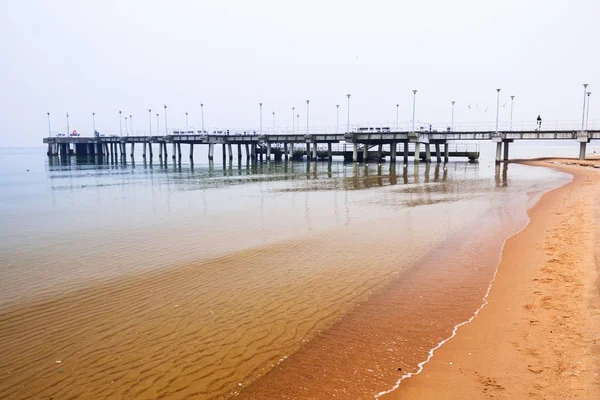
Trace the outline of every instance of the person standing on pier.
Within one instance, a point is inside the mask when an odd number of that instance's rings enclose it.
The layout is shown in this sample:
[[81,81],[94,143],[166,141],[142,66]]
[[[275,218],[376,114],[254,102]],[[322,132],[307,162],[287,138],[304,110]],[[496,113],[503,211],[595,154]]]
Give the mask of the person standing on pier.
[[540,115],[538,115],[537,120],[537,130],[540,131],[541,129],[542,119]]

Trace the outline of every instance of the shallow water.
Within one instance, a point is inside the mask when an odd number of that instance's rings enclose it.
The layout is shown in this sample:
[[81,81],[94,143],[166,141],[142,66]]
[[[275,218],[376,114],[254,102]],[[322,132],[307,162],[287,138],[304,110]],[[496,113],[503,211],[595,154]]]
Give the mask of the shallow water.
[[[213,164],[202,162],[165,165],[136,161],[99,163],[84,159],[50,163],[42,149],[1,150],[0,161],[0,368],[11,372],[0,386],[1,397],[48,395],[81,397],[206,398],[235,393],[249,386],[242,394],[256,398],[330,396],[368,397],[391,386],[398,376],[390,370],[414,368],[428,349],[478,306],[494,270],[503,239],[526,224],[526,208],[535,194],[566,181],[565,175],[551,170],[513,165],[498,170],[486,157],[487,147],[480,163],[452,162],[448,164],[367,164],[289,162]],[[329,379],[322,379],[322,371],[329,371]]]

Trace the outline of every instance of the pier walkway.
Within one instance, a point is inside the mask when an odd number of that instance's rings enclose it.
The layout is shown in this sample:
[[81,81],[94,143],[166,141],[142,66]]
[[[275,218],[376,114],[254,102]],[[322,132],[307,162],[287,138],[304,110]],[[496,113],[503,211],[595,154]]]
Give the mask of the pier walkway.
[[[496,162],[509,161],[509,145],[516,140],[576,140],[580,146],[579,159],[585,159],[586,144],[593,139],[600,139],[600,130],[583,131],[571,130],[521,131],[500,132],[488,131],[434,132],[357,132],[333,134],[273,134],[261,135],[247,134],[215,135],[191,131],[173,131],[173,135],[161,136],[100,136],[94,137],[64,136],[49,137],[42,139],[48,146],[47,155],[52,156],[84,155],[105,156],[126,156],[128,143],[131,149],[130,156],[134,154],[135,144],[143,145],[143,157],[153,157],[153,145],[158,145],[160,159],[168,159],[168,145],[172,145],[172,158],[182,160],[181,144],[189,145],[189,155],[192,160],[194,145],[208,145],[208,158],[213,161],[215,145],[221,145],[223,149],[223,158],[233,158],[232,146],[237,146],[237,157],[241,158],[244,151],[247,159],[271,159],[272,155],[276,159],[288,158],[329,159],[334,156],[344,156],[344,160],[357,162],[374,159],[383,160],[386,156],[395,161],[400,151],[405,164],[413,154],[419,154],[415,161],[422,159],[427,162],[431,161],[431,146],[433,145],[437,161],[447,162],[450,157],[466,157],[473,161],[479,157],[478,149],[455,150],[451,152],[449,143],[459,141],[479,141],[490,140],[496,143]],[[412,144],[413,150],[409,152],[409,143]]]

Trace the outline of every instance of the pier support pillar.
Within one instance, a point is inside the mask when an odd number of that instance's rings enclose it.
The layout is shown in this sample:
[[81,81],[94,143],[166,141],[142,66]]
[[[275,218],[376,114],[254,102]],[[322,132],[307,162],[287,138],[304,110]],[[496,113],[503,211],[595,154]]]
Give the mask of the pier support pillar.
[[426,143],[425,146],[425,161],[428,163],[432,162],[431,161],[431,148],[429,143]]
[[383,144],[379,144],[378,149],[378,153],[377,157],[379,162],[383,159]]
[[94,154],[97,155],[98,155],[98,143],[96,143],[98,142],[94,143]]
[[420,144],[421,143],[417,142],[415,144],[414,156],[413,158],[415,163],[419,163],[420,161]]
[[232,144],[228,143],[228,150],[229,154],[228,154],[229,156],[229,160],[233,160]]
[[290,143],[290,158],[293,159],[294,157],[294,143]]
[[403,150],[403,160],[404,164],[408,164],[409,148],[408,142],[404,142],[403,145],[404,149]]
[[251,158],[250,149],[248,144],[245,144],[245,147],[246,159],[250,159]]
[[143,142],[143,153],[142,155],[145,160],[146,157],[146,149],[147,145],[146,142]]
[[86,146],[86,154],[89,155],[91,154],[91,147],[90,143],[87,143]]
[[226,144],[222,144],[222,154],[223,164],[227,163],[226,162]]
[[267,161],[270,161],[271,155],[271,145],[268,141],[266,144],[267,147],[266,152],[266,157]]
[[51,156],[52,154],[52,144],[50,143],[48,143],[47,150],[47,156]]
[[131,151],[130,156],[133,157],[134,157],[134,148],[135,144],[133,141],[131,144]]
[[446,164],[449,160],[449,145],[446,141],[446,143],[444,143],[444,161]]
[[328,143],[328,158],[330,162],[332,159],[332,143]]
[[497,142],[496,145],[496,154],[495,161],[498,165],[502,160],[502,142]]
[[313,143],[312,153],[313,155],[312,157],[313,161],[317,161],[317,143],[315,143],[317,142]]
[[159,144],[159,158],[162,159],[163,157],[163,146],[162,142],[157,143]]
[[181,143],[178,142],[177,145],[178,157],[177,157],[180,162],[182,158]]
[[173,141],[172,146],[173,153],[172,158],[174,160],[176,160],[176,156],[177,152],[176,143],[174,142]]
[[311,144],[308,141],[306,144],[306,154],[307,160],[309,160],[311,156],[310,149]]
[[167,143],[165,142],[162,143],[163,147],[165,164],[167,163],[168,155],[167,147]]
[[363,162],[365,162],[365,164],[368,160],[368,147],[366,143],[363,146]]
[[586,148],[587,142],[580,142],[579,160],[585,160]]
[[285,160],[288,160],[289,155],[288,152],[288,144],[286,143],[284,143],[284,156]]
[[504,160],[505,162],[509,160],[509,142],[505,141],[507,142],[504,142]]
[[153,155],[152,147],[152,143],[150,142],[148,142],[148,151],[150,159],[152,159]]
[[440,144],[438,143],[435,144],[436,155],[436,159],[437,163],[441,163],[441,157]]
[[194,144],[192,143],[190,143],[190,147],[189,156],[190,160],[193,160],[193,156],[194,152],[193,154]]
[[250,146],[251,155],[251,159],[255,160],[256,158],[256,146],[253,142]]
[[358,162],[358,143],[354,142],[353,145],[353,162]]
[[214,144],[210,143],[209,146],[208,157],[209,161],[212,161],[214,158]]
[[242,149],[241,144],[238,144],[237,147],[237,156],[238,160],[241,160],[242,158]]
[[390,162],[394,162],[396,161],[397,153],[397,143],[394,142],[390,144]]

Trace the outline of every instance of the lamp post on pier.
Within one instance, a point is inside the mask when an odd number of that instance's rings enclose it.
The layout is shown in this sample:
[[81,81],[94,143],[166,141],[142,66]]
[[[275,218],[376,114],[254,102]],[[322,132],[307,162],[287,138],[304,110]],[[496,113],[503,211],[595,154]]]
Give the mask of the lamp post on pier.
[[307,104],[306,108],[307,112],[307,136],[309,133],[309,104],[310,100],[306,100],[306,104]]
[[49,137],[52,137],[51,131],[50,114],[51,113],[47,112],[48,126],[49,133]]
[[152,120],[151,122],[152,117],[151,113],[151,109],[148,109],[149,115],[149,135],[152,136],[152,131],[151,126]]
[[67,129],[67,138],[69,135],[69,129],[70,131],[69,122],[69,114],[67,111],[66,115]]
[[259,135],[263,136],[262,135],[262,109],[263,103],[259,103],[260,110],[259,121]]
[[93,134],[95,135],[96,130],[95,125],[95,112],[92,113],[93,119]]
[[158,135],[159,133],[159,113],[156,113],[156,131]]
[[204,124],[203,107],[203,103],[200,104],[201,108],[201,124],[202,134],[205,134],[204,129]]
[[272,134],[275,134],[275,113],[273,110],[272,115],[273,120],[272,122],[273,128],[272,126],[273,131]]
[[499,94],[501,90],[500,88],[499,88],[495,90],[497,90],[497,105],[496,122],[496,126],[495,130],[497,134],[498,132],[499,114]]
[[412,90],[413,94],[413,106],[412,125],[412,132],[416,131],[415,130],[414,128],[415,124],[415,118],[416,102],[416,98],[417,90]]
[[129,115],[130,128],[130,132],[133,137],[133,132],[132,119],[132,115]]
[[339,104],[337,104],[336,107],[336,134],[340,133],[339,132]]
[[120,131],[119,136],[122,137],[122,111],[119,111],[119,126],[120,128],[119,133]]
[[186,136],[188,133],[188,112],[185,112],[186,120]]
[[294,119],[295,115],[295,107],[292,107],[292,134],[296,133],[295,132],[295,123]]
[[511,100],[511,107],[510,124],[510,131],[512,131],[513,116],[514,100],[515,96],[513,95],[510,96]]
[[346,97],[347,95],[347,133],[350,133],[350,100],[351,94],[347,94]]
[[454,132],[454,116],[455,100],[451,101],[452,107],[451,124],[451,132]]
[[125,116],[125,124],[126,132],[126,136],[129,136],[128,125],[128,118],[129,117]]
[[299,119],[300,115],[299,113],[296,115],[297,119],[296,117],[297,121],[297,127],[299,132],[300,132],[299,125]]
[[585,125],[586,131],[588,130],[589,114],[589,110],[590,98],[591,92],[588,91],[587,94],[587,106],[586,117],[586,121]]
[[396,112],[396,131],[400,130],[399,129],[399,104],[396,104],[397,111]]
[[586,91],[588,84],[583,84],[584,89],[583,94],[583,109],[582,120],[582,124],[581,128],[582,134],[584,131],[585,114],[586,106]]
[[164,107],[165,111],[165,136],[168,136],[168,126],[167,121],[168,123],[167,118],[167,106],[165,103]]

